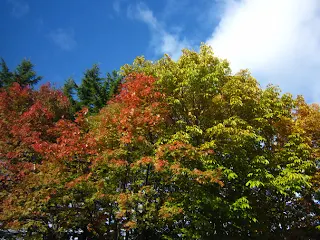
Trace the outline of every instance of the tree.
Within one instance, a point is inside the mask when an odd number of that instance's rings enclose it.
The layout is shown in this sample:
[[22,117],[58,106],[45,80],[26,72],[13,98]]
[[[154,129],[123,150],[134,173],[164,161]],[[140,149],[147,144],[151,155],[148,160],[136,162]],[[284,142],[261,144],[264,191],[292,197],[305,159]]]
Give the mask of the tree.
[[[79,111],[83,107],[88,107],[91,113],[97,113],[100,109],[106,105],[107,101],[111,99],[118,92],[118,88],[121,82],[122,78],[115,70],[111,73],[107,73],[107,78],[100,78],[100,70],[98,65],[93,65],[93,67],[85,72],[81,84],[78,86],[72,79],[68,79],[65,84],[63,88],[64,93],[69,99],[72,104],[73,108],[73,112]],[[76,93],[78,99],[73,98],[75,93]]]
[[[4,163],[1,174],[2,187],[0,202],[0,222],[2,228],[21,230],[25,238],[65,239],[72,237],[99,239],[244,239],[252,238],[273,239],[315,239],[319,238],[319,169],[319,134],[320,111],[319,105],[306,103],[302,97],[295,99],[289,94],[281,94],[280,88],[270,85],[263,90],[246,69],[232,75],[227,61],[215,57],[210,47],[202,45],[199,52],[185,50],[178,61],[174,61],[167,55],[154,63],[139,56],[131,65],[122,66],[121,73],[124,77],[118,92],[110,99],[110,93],[116,74],[111,77],[111,81],[100,79],[98,66],[88,70],[83,83],[82,98],[95,114],[90,115],[85,107],[76,114],[75,120],[68,117],[65,104],[67,99],[60,91],[52,91],[48,87],[39,92],[14,84],[12,88],[1,90],[0,99],[0,156]],[[66,95],[71,99],[76,85],[70,80],[65,88]],[[102,97],[109,99],[105,106],[101,102]]]
[[112,71],[110,75],[110,73],[107,73],[107,76],[105,80],[104,89],[106,90],[107,94],[107,101],[111,99],[111,98],[119,93],[121,89],[119,87],[123,78],[119,75],[117,71]]
[[1,89],[0,94],[1,103],[0,108],[0,114],[1,118],[0,122],[1,126],[1,135],[0,139],[1,153],[1,158],[22,160],[24,157],[29,158],[26,154],[28,150],[37,139],[44,138],[47,136],[46,132],[54,122],[63,117],[68,117],[67,112],[69,105],[67,98],[59,91],[51,89],[49,85],[43,85],[38,92],[27,87],[23,87],[16,83],[7,89]]
[[1,62],[0,83],[0,87],[8,87],[12,86],[14,82],[17,82],[21,87],[29,86],[31,87],[38,83],[42,78],[41,76],[37,76],[37,74],[34,69],[34,66],[30,60],[24,59],[21,62],[16,68],[14,72],[10,72],[8,66],[7,66],[5,61],[1,57]]
[[74,96],[76,96],[78,87],[74,80],[75,79],[69,78],[65,83],[62,89],[63,92],[66,97],[68,98],[71,105],[70,112],[72,115],[74,114],[81,109],[80,104],[79,102],[74,99]]
[[32,86],[39,82],[42,78],[42,76],[37,76],[37,74],[34,69],[34,65],[32,64],[30,60],[24,59],[23,59],[19,65],[17,67],[13,74],[13,80],[11,80],[18,83],[22,86]]
[[[14,186],[13,190],[6,194],[4,196],[1,206],[3,210],[0,220],[5,228],[18,229],[23,229],[21,233],[25,239],[33,235],[39,238],[45,237],[47,239],[62,239],[69,238],[71,233],[73,237],[81,234],[77,233],[81,228],[84,238],[92,236],[87,229],[88,225],[94,222],[96,210],[101,216],[100,207],[96,206],[94,202],[90,201],[91,195],[95,190],[95,186],[93,182],[80,185],[78,183],[88,178],[91,163],[89,157],[95,154],[95,140],[88,135],[87,123],[85,116],[89,110],[84,109],[77,113],[75,120],[71,120],[63,118],[53,124],[46,132],[46,138],[37,139],[32,145],[32,149],[40,156],[42,161],[37,164],[36,171],[32,171],[24,176],[23,180]],[[24,205],[26,208],[19,207]]]
[[[19,199],[30,205],[35,200],[23,201],[32,196],[37,185],[33,180],[35,174],[40,172],[40,176],[53,177],[54,172],[59,169],[48,168],[53,164],[43,163],[44,156],[40,154],[37,149],[46,142],[55,140],[46,132],[54,126],[55,122],[62,118],[69,118],[68,113],[69,103],[66,97],[59,91],[51,89],[49,85],[44,85],[38,91],[32,90],[29,86],[23,87],[14,82],[10,88],[0,90],[0,163],[1,167],[0,174],[0,187],[1,193],[0,198],[1,210],[0,219],[1,225],[11,228],[17,225],[19,217],[23,221],[34,209],[31,208],[27,210],[16,205],[20,203]],[[30,227],[26,226],[21,229],[27,229]],[[40,170],[47,169],[44,171]]]
[[81,85],[78,88],[78,95],[80,102],[81,105],[88,106],[93,112],[97,112],[102,106],[104,106],[106,98],[106,93],[103,88],[102,85],[103,80],[100,76],[100,70],[98,66],[99,65],[95,65],[94,64],[92,68],[87,70],[84,74]]
[[164,94],[160,93],[155,86],[155,78],[141,74],[130,74],[126,78],[119,95],[106,106],[98,115],[93,118],[93,130],[100,151],[93,165],[93,171],[90,179],[99,179],[99,196],[112,201],[107,220],[108,224],[107,232],[108,236],[115,234],[117,238],[121,238],[121,231],[129,239],[140,239],[170,237],[180,233],[180,228],[191,223],[185,218],[190,211],[194,211],[200,204],[189,205],[191,198],[199,203],[203,193],[208,189],[218,190],[222,184],[219,180],[219,170],[206,168],[204,162],[212,157],[212,151],[203,147],[193,146],[178,133],[173,132],[170,127],[169,114]]
[[[288,93],[281,96],[277,88],[270,86],[265,90],[261,89],[254,78],[246,70],[232,76],[227,62],[214,57],[211,49],[203,44],[199,53],[186,50],[176,63],[168,55],[154,63],[140,57],[136,59],[132,65],[126,65],[121,69],[124,76],[136,72],[152,75],[158,79],[157,84],[161,93],[165,94],[168,106],[171,111],[171,131],[175,131],[185,138],[193,146],[204,146],[211,147],[215,153],[214,158],[207,162],[206,168],[221,169],[224,186],[219,192],[208,192],[202,198],[202,206],[192,215],[185,214],[185,218],[189,219],[188,224],[180,233],[187,238],[205,238],[209,236],[223,238],[230,236],[241,238],[256,237],[283,238],[290,235],[290,229],[305,229],[303,222],[307,219],[314,223],[311,219],[315,212],[308,211],[300,204],[302,200],[308,198],[311,187],[311,178],[315,170],[315,163],[316,157],[312,153],[315,145],[311,145],[307,137],[303,133],[294,114],[296,110],[295,102]],[[310,224],[308,228],[312,228],[316,225]],[[189,204],[194,206],[195,201]],[[197,226],[192,228],[193,223]]]
[[12,81],[13,74],[10,72],[8,67],[6,63],[2,57],[1,59],[1,64],[0,81],[0,88],[1,88],[7,85]]

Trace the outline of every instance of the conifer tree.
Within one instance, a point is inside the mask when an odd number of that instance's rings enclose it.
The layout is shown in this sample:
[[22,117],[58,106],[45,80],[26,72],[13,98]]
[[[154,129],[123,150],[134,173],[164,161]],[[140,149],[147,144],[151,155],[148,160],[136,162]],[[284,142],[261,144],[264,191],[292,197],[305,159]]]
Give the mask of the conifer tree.
[[98,65],[94,64],[92,68],[87,70],[84,74],[81,85],[78,88],[78,95],[80,102],[81,105],[84,105],[88,107],[92,112],[96,112],[103,106],[104,106],[106,99],[106,94],[104,90],[103,89],[103,78],[100,77],[100,70]]
[[1,62],[0,66],[1,64],[0,79],[0,88],[3,87],[9,83],[7,82],[11,82],[12,80],[12,76],[14,75],[10,72],[8,67],[4,59],[2,58],[1,57]]
[[42,78],[42,76],[37,76],[37,74],[34,69],[34,65],[30,60],[24,59],[23,59],[14,72],[13,75],[14,76],[11,81],[8,85],[10,85],[13,83],[11,82],[16,82],[20,84],[21,86],[25,86],[29,85],[32,86],[38,83]]
[[84,76],[80,85],[77,85],[73,79],[69,78],[65,83],[63,87],[63,91],[65,95],[69,98],[69,100],[72,105],[72,109],[73,113],[79,110],[83,107],[88,107],[91,113],[97,113],[100,109],[106,105],[108,100],[110,100],[112,96],[118,93],[119,86],[121,82],[122,78],[116,71],[107,74],[106,78],[101,77],[100,69],[98,65],[94,64],[92,68],[87,70],[84,74]]
[[69,77],[71,78],[68,78],[63,87],[62,90],[64,94],[69,100],[71,106],[70,109],[71,114],[74,115],[74,113],[80,110],[80,106],[79,102],[74,99],[74,97],[77,93],[77,91],[78,87],[73,78]]

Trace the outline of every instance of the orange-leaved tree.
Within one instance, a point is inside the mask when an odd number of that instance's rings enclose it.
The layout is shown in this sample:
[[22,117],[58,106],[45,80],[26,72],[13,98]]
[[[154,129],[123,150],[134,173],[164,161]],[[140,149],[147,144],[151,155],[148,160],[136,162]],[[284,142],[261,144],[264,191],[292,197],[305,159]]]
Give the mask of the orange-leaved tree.
[[185,216],[192,217],[196,208],[199,204],[190,207],[190,194],[192,199],[198,199],[198,204],[206,188],[213,188],[218,189],[222,184],[218,178],[219,172],[214,169],[206,169],[204,165],[205,160],[211,158],[213,154],[212,150],[194,146],[184,139],[171,124],[172,113],[167,103],[165,94],[161,93],[158,89],[155,78],[144,74],[132,73],[126,77],[125,82],[119,95],[109,102],[108,106],[93,118],[93,126],[92,130],[95,134],[100,152],[93,165],[93,170],[90,179],[99,179],[99,197],[111,201],[107,218],[108,227],[107,234],[120,236],[122,231],[127,238],[142,237],[162,238],[161,236],[173,236],[178,233],[181,226],[188,224]]

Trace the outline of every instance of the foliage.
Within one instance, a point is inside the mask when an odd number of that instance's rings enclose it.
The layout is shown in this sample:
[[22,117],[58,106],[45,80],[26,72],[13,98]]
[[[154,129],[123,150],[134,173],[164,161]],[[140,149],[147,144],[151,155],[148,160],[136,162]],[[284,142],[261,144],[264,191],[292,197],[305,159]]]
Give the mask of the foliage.
[[[139,237],[143,239],[147,237],[158,238],[165,236],[169,237],[179,233],[179,225],[184,225],[186,221],[184,213],[190,211],[188,195],[194,191],[194,198],[198,198],[197,192],[205,188],[219,188],[218,171],[209,170],[204,166],[203,161],[211,156],[211,151],[193,146],[176,138],[175,134],[169,130],[170,122],[168,118],[168,112],[165,95],[155,90],[153,83],[156,79],[140,74],[132,74],[127,77],[120,93],[113,101],[94,118],[94,130],[97,135],[98,146],[102,150],[93,166],[95,170],[92,176],[101,179],[102,189],[100,190],[102,194],[107,194],[109,198],[116,199],[116,204],[112,210],[112,218],[116,222],[110,228],[115,232],[125,228],[125,235],[131,238]],[[110,185],[110,179],[116,186]]]
[[31,62],[30,60],[24,59],[22,61],[17,67],[14,73],[13,74],[14,76],[13,81],[18,83],[22,86],[28,86],[28,85],[32,86],[39,82],[42,78],[41,76],[37,76],[37,75],[33,68],[34,68],[34,66]]
[[[118,93],[118,87],[121,82],[122,77],[118,75],[116,71],[114,71],[110,74],[111,73],[107,73],[107,78],[101,78],[99,66],[95,64],[91,69],[86,70],[84,76],[80,85],[78,86],[72,78],[69,78],[65,83],[63,89],[64,94],[67,96],[72,105],[71,113],[74,113],[79,110],[83,107],[87,107],[91,113],[97,113],[101,108],[105,106],[108,100]],[[76,96],[78,99],[73,98]]]
[[8,84],[11,80],[13,76],[14,75],[10,72],[8,67],[6,63],[2,57],[1,60],[1,64],[0,81],[0,88],[4,87],[5,85],[9,85]]
[[[10,88],[0,90],[0,149],[1,169],[0,174],[1,186],[0,184],[1,193],[0,197],[1,203],[1,223],[10,226],[17,224],[17,219],[23,218],[21,211],[28,210],[21,207],[24,205],[19,205],[14,208],[8,207],[13,203],[19,203],[18,199],[24,199],[32,196],[33,192],[31,191],[36,189],[37,182],[31,182],[35,173],[43,174],[43,156],[36,150],[43,142],[52,140],[51,136],[47,134],[47,131],[52,128],[57,120],[68,116],[69,103],[66,97],[59,91],[51,89],[49,85],[44,85],[37,92],[28,87],[21,87],[18,83],[14,83]],[[57,169],[48,168],[44,171],[52,178],[54,173]],[[37,201],[35,197],[32,201]],[[51,169],[53,172],[47,172]]]
[[[278,88],[271,85],[263,90],[246,69],[232,75],[227,61],[215,57],[210,47],[202,45],[199,53],[185,49],[177,62],[166,55],[157,62],[148,61],[141,57],[136,58],[132,65],[126,65],[121,68],[122,79],[115,73],[104,79],[100,77],[99,68],[95,65],[87,71],[80,87],[71,79],[66,82],[62,93],[45,86],[38,91],[16,84],[0,92],[0,141],[1,175],[0,222],[2,229],[16,229],[26,238],[64,239],[77,236],[87,239],[258,239],[318,239],[320,184],[319,162],[320,108],[317,104],[307,104],[301,95],[295,99],[289,94],[282,94]],[[71,113],[86,105],[90,109],[82,108],[73,119]],[[76,93],[80,99],[73,99]],[[121,80],[121,88],[116,91]]]
[[37,73],[35,72],[33,63],[29,60],[27,59],[23,59],[13,72],[10,72],[10,71],[5,61],[1,57],[1,62],[0,83],[0,88],[3,87],[8,87],[12,86],[13,83],[16,82],[20,84],[20,86],[29,86],[31,87],[38,83],[42,78],[41,76],[37,76]]
[[[213,234],[222,238],[227,235],[245,239],[249,236],[262,236],[271,238],[288,236],[296,229],[302,229],[308,225],[309,229],[317,225],[316,214],[309,206],[315,204],[310,200],[311,184],[310,180],[315,170],[315,164],[318,157],[313,153],[318,146],[311,142],[305,133],[307,125],[303,126],[294,114],[297,110],[296,101],[288,94],[281,95],[276,87],[270,86],[263,91],[246,70],[232,76],[227,62],[216,58],[209,47],[203,45],[199,54],[185,49],[178,62],[172,61],[168,55],[154,64],[140,57],[136,59],[132,65],[125,65],[122,69],[124,76],[133,72],[144,72],[158,78],[157,83],[162,92],[166,94],[166,99],[171,111],[171,129],[174,129],[194,146],[202,145],[213,149],[215,153],[214,157],[206,166],[221,169],[224,186],[215,197],[208,197],[216,200],[209,204],[200,221],[202,225],[210,223],[210,227],[196,237],[203,238]],[[190,233],[194,234],[194,228]],[[193,234],[187,237],[192,238]],[[317,136],[313,138],[318,140]]]

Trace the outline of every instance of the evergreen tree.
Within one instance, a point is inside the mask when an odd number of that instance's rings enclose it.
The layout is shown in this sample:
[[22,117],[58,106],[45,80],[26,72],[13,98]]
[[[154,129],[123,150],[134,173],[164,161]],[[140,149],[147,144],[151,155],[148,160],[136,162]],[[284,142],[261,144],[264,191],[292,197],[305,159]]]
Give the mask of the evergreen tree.
[[103,88],[103,78],[100,77],[100,70],[98,65],[94,64],[92,68],[87,70],[84,74],[84,76],[82,80],[82,82],[78,89],[78,96],[80,101],[80,105],[85,106],[89,108],[91,112],[96,112],[105,105],[106,98],[107,94],[105,92]]
[[24,59],[22,61],[17,67],[14,73],[13,74],[14,77],[12,78],[10,83],[7,84],[11,86],[12,82],[18,82],[21,86],[25,86],[29,85],[32,86],[39,82],[42,78],[42,76],[37,76],[37,74],[34,69],[34,65],[32,64],[30,60]]
[[8,85],[9,82],[13,82],[12,81],[13,74],[9,71],[9,69],[4,59],[2,57],[1,59],[1,63],[0,80],[0,88],[5,86]]
[[107,100],[110,100],[112,97],[113,96],[119,93],[120,85],[123,78],[115,70],[110,74],[111,73],[107,73],[107,76],[105,82],[105,87],[107,94]]
[[[94,64],[92,68],[87,70],[84,74],[81,84],[78,86],[73,79],[69,78],[66,82],[63,87],[63,91],[65,95],[69,98],[69,100],[72,105],[72,112],[74,113],[79,110],[83,107],[88,107],[91,113],[97,113],[101,108],[105,106],[108,100],[110,100],[113,95],[117,94],[119,90],[119,86],[122,80],[122,76],[121,76],[115,71],[107,74],[106,78],[99,77],[101,76],[100,69],[98,65]],[[73,98],[76,93],[77,99]]]
[[78,87],[73,78],[70,77],[65,83],[62,89],[63,92],[66,97],[68,98],[71,105],[70,111],[72,115],[79,110],[80,110],[80,107],[79,102],[74,99],[74,97],[77,93],[77,91]]

